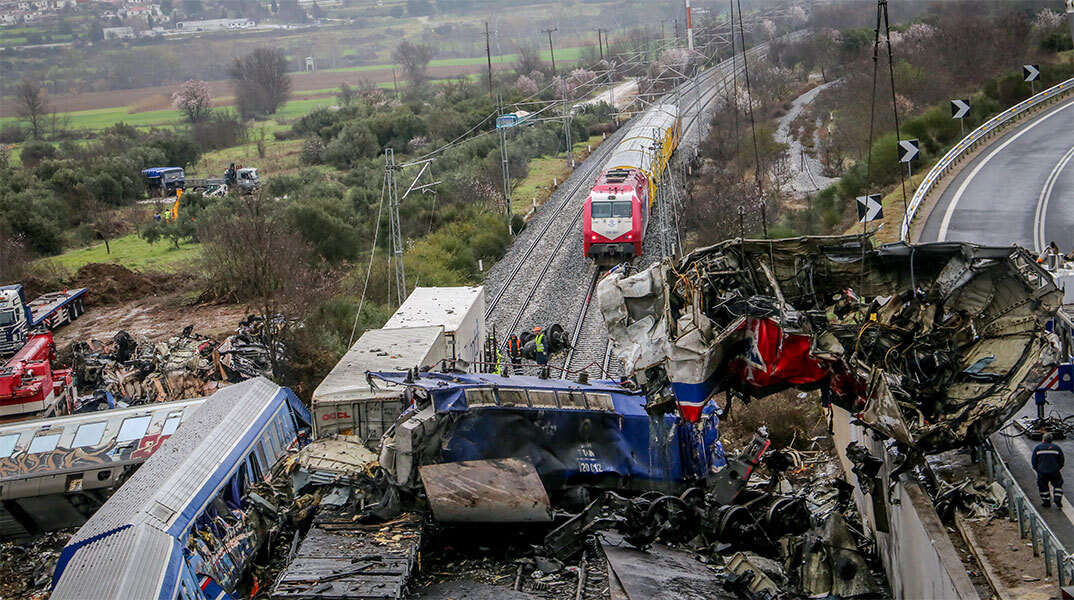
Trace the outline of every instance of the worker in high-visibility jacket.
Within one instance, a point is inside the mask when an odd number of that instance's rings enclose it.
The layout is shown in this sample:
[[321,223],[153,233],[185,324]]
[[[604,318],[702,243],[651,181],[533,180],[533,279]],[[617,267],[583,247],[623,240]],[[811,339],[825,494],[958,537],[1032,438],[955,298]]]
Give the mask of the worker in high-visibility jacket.
[[546,339],[540,326],[535,326],[533,330],[535,335],[535,361],[541,368],[539,375],[543,377],[547,377],[549,372],[548,367],[548,349]]
[[520,365],[522,357],[522,345],[519,338],[516,334],[511,334],[509,337],[507,347],[509,357],[512,365],[516,366]]

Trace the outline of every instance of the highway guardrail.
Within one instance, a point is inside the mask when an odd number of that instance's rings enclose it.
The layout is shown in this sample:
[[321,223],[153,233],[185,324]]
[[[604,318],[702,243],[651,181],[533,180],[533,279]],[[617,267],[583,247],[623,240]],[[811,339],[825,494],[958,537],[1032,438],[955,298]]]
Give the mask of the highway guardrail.
[[1008,468],[990,441],[976,448],[979,464],[982,464],[989,481],[997,482],[1006,491],[1008,504],[1008,518],[1018,523],[1019,532],[1021,539],[1030,538],[1034,557],[1043,557],[1047,577],[1056,576],[1060,587],[1074,582],[1074,554],[1071,554],[1060,539],[1043,520],[1030,499],[1025,494]]
[[960,141],[939,160],[929,171],[911,199],[901,227],[900,237],[901,241],[908,241],[910,227],[917,212],[934,185],[956,165],[965,155],[978,147],[982,141],[992,138],[1002,127],[1018,117],[1052,102],[1074,90],[1074,77],[1045,90],[1001,112],[978,127]]

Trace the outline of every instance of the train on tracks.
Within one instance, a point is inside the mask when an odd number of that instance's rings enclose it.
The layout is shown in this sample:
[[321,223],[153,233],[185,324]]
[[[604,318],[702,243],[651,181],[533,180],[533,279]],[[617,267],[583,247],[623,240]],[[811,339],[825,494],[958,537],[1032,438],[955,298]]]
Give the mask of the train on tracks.
[[595,182],[585,203],[583,216],[584,254],[600,263],[609,264],[624,259],[628,260],[641,255],[646,227],[660,180],[681,137],[681,116],[675,104],[659,104],[650,108],[632,125],[612,152]]
[[265,540],[270,523],[257,515],[248,492],[251,487],[267,479],[277,460],[309,439],[310,413],[290,390],[276,385],[264,378],[256,378],[218,390],[198,408],[191,419],[182,423],[163,448],[151,456],[72,537],[61,553],[54,572],[52,599],[124,599],[143,598],[197,600],[231,597],[251,558]]

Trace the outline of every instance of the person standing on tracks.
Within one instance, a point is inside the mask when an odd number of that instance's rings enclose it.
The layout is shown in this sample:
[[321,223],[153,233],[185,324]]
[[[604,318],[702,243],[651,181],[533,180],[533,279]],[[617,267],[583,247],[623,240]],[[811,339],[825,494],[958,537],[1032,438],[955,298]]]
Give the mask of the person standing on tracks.
[[[1034,448],[1031,461],[1032,467],[1037,475],[1037,483],[1041,498],[1043,507],[1048,508],[1054,500],[1057,507],[1061,507],[1063,492],[1062,488],[1063,482],[1061,471],[1065,462],[1064,454],[1061,448],[1053,442],[1053,437],[1051,433],[1046,433],[1043,437],[1042,442]],[[1052,488],[1049,496],[1049,484]]]
[[535,361],[541,368],[539,374],[540,377],[545,378],[549,377],[548,359],[547,342],[544,334],[540,326],[535,326],[533,330],[535,337]]
[[522,352],[522,346],[520,340],[517,335],[512,333],[509,337],[507,346],[508,356],[513,367],[516,368],[521,364]]

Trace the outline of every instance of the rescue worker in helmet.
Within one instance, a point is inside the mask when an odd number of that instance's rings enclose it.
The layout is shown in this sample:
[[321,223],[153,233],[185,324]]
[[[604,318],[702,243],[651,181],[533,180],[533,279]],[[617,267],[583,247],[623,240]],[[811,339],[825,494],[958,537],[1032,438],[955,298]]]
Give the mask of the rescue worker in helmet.
[[535,337],[535,361],[541,367],[539,376],[545,378],[549,377],[548,360],[548,352],[547,341],[541,327],[536,325],[533,330]]
[[509,337],[507,347],[508,355],[513,366],[516,367],[521,364],[522,352],[522,345],[520,340],[517,335],[512,333]]

